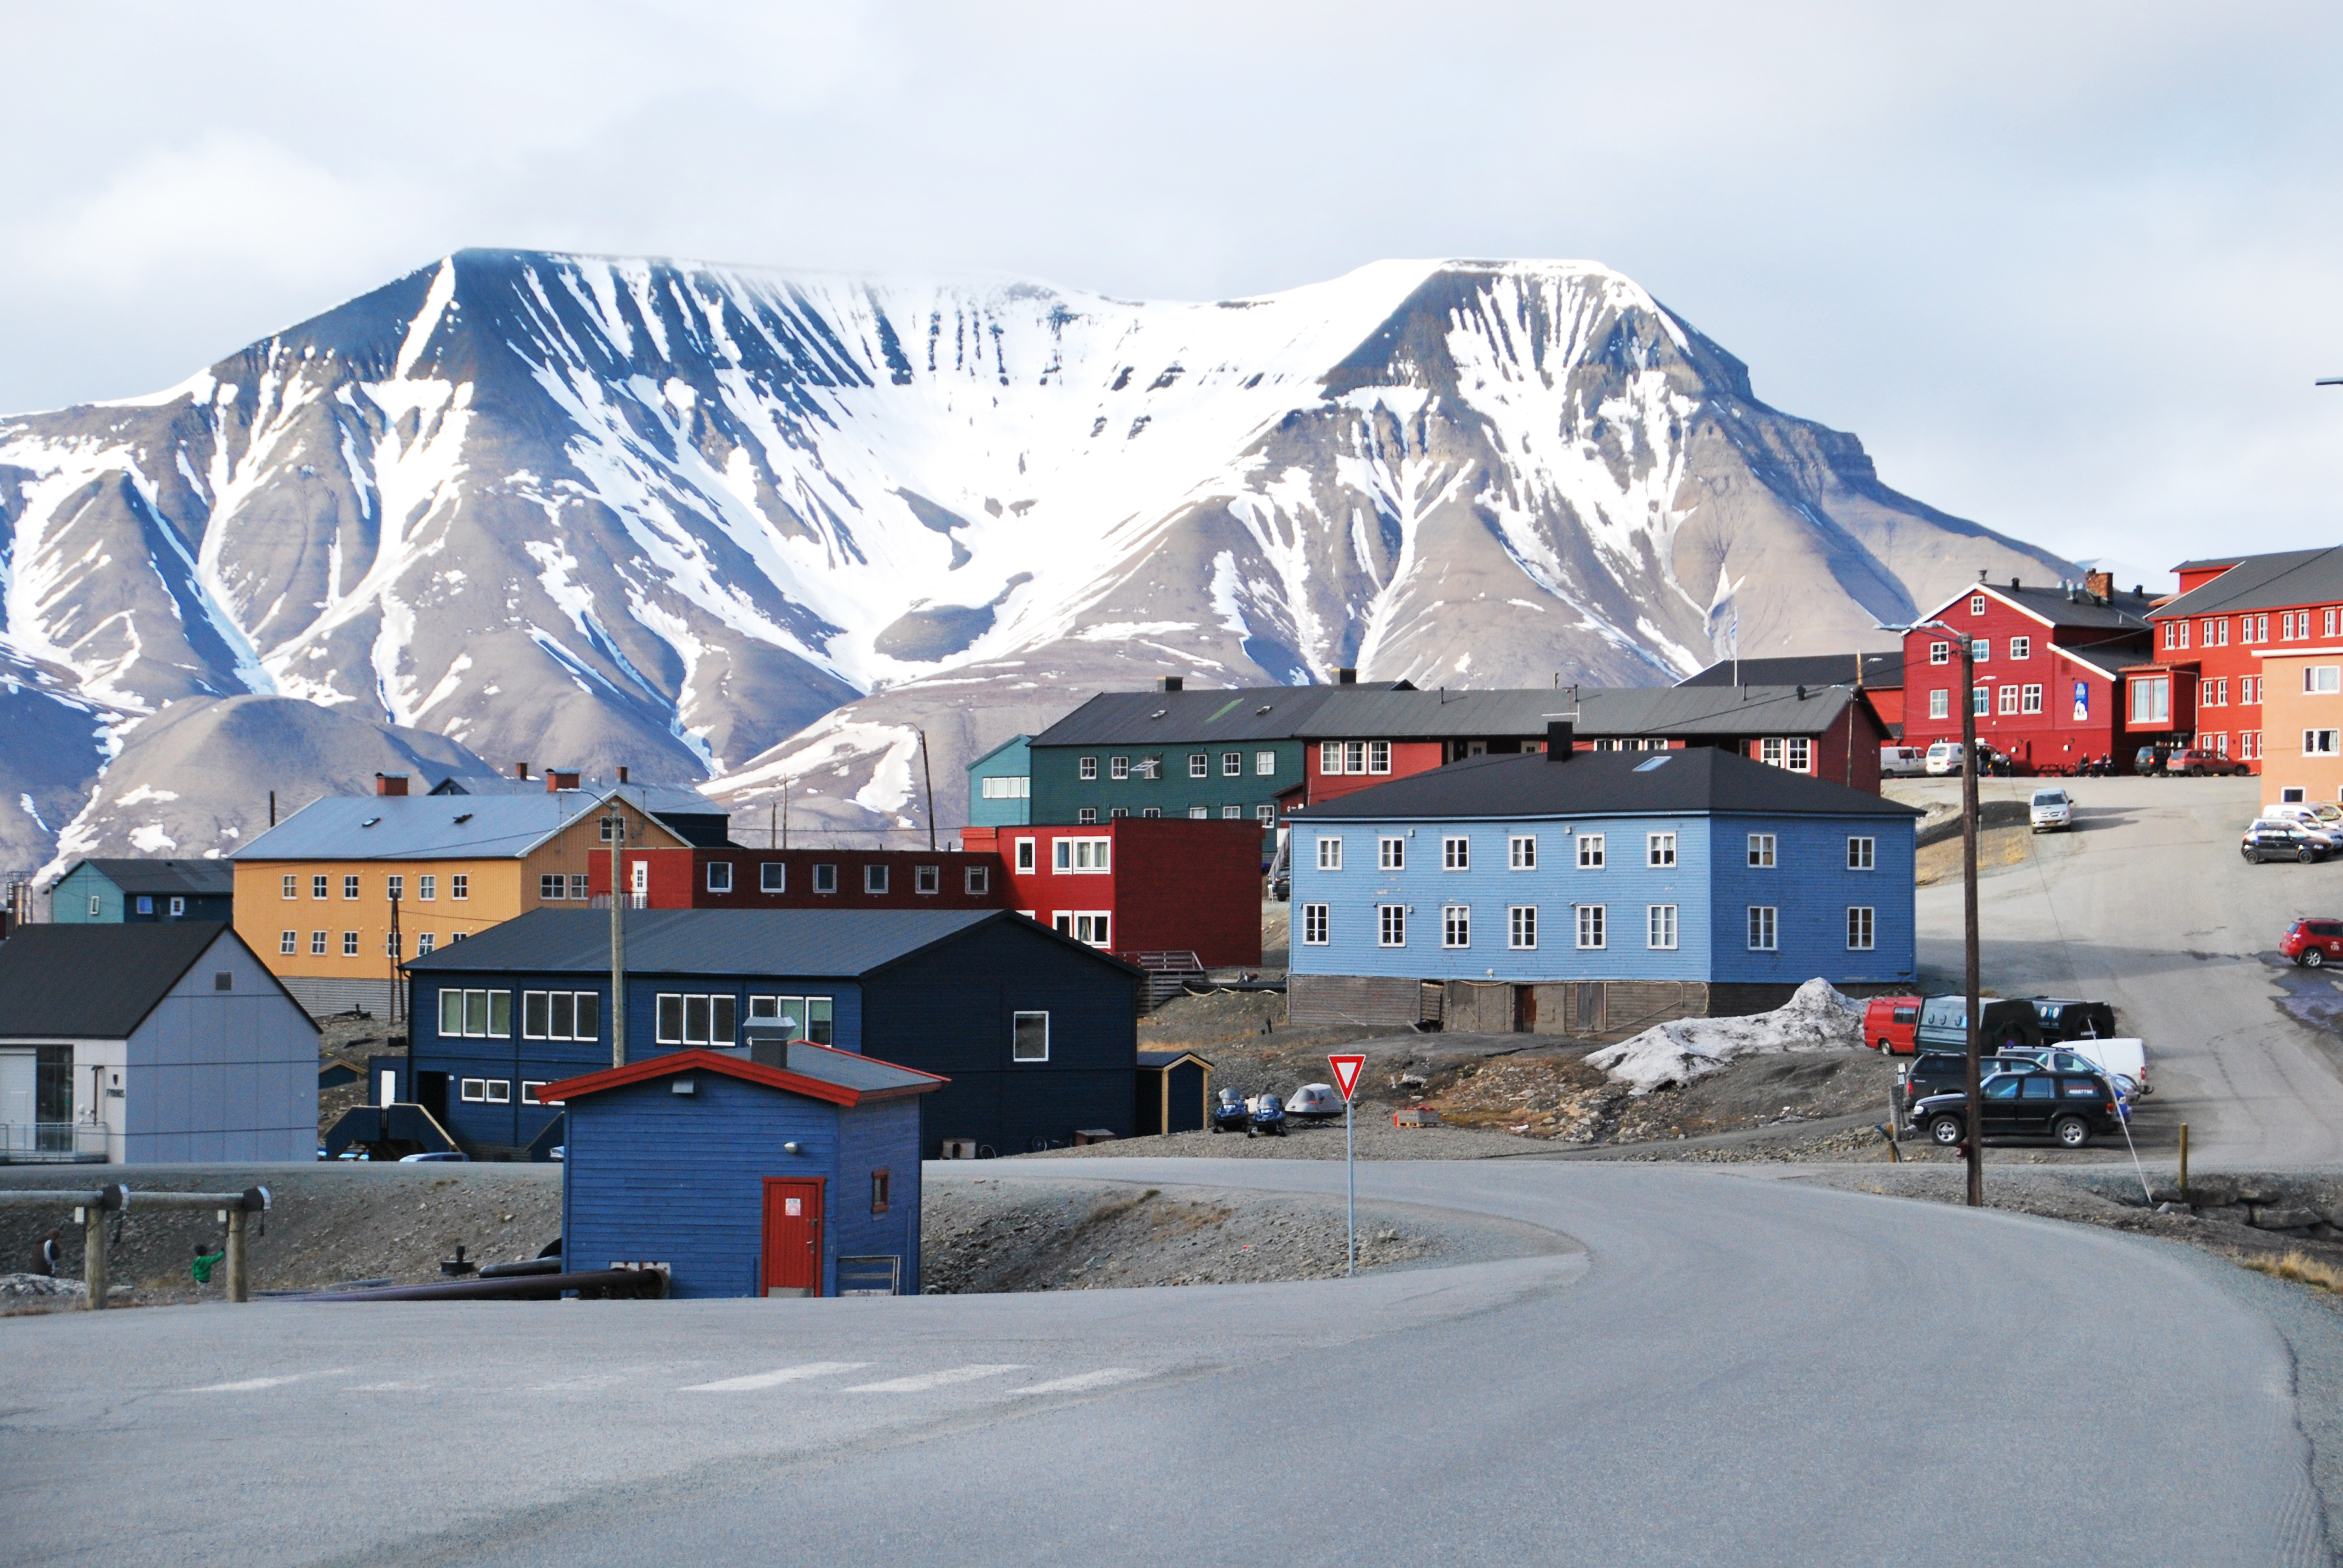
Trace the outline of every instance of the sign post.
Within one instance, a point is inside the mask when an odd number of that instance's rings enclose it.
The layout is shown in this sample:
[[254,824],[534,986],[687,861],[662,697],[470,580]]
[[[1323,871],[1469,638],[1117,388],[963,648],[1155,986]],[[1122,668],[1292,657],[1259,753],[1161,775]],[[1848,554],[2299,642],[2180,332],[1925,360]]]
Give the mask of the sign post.
[[1354,1129],[1353,1104],[1356,1090],[1365,1060],[1363,1054],[1331,1055],[1328,1060],[1336,1078],[1336,1084],[1344,1100],[1346,1144],[1346,1224],[1348,1249],[1347,1277],[1355,1277],[1356,1264]]

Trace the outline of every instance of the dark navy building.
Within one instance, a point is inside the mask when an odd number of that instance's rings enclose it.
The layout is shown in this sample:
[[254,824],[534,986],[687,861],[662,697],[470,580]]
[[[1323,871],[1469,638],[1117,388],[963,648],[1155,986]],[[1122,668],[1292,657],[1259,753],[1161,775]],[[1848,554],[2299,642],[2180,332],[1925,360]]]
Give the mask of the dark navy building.
[[[651,910],[626,913],[626,1046],[628,1063],[683,1050],[711,1050],[748,1059],[751,1041],[799,1040],[881,1060],[950,1080],[923,1101],[922,1151],[932,1158],[950,1139],[1005,1154],[1070,1142],[1077,1130],[1133,1133],[1138,970],[1009,910]],[[412,997],[411,1050],[392,1085],[400,1099],[422,1104],[464,1149],[478,1156],[542,1155],[565,1139],[543,1086],[612,1065],[608,912],[538,910],[406,963]]]
[[563,1248],[572,1268],[665,1267],[676,1297],[920,1293],[920,1101],[946,1088],[941,1079],[866,1057],[801,1042],[758,1044],[751,1060],[712,1050],[673,1050],[548,1086],[566,1106]]

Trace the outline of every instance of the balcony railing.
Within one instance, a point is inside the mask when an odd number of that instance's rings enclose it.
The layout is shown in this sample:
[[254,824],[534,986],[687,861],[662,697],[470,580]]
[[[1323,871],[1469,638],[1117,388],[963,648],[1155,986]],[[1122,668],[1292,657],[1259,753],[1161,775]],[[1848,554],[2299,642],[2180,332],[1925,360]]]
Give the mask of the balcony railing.
[[0,1163],[79,1162],[105,1162],[108,1153],[108,1129],[102,1125],[75,1122],[0,1123]]
[[[621,896],[624,908],[631,910],[648,910],[650,906],[648,893],[628,893]],[[610,907],[611,895],[606,893],[593,896],[590,906],[596,910],[607,911]]]

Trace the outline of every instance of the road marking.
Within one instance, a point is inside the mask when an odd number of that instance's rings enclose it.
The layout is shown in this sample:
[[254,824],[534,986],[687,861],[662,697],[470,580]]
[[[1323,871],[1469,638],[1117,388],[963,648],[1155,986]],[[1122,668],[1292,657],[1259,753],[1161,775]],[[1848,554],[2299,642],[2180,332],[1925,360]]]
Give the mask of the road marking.
[[1011,1397],[1085,1391],[1135,1380],[1147,1374],[1136,1369],[1108,1368],[1050,1381],[1009,1391]]
[[687,1385],[678,1392],[752,1392],[802,1380],[860,1370],[871,1363],[823,1362],[805,1364],[696,1385]]
[[271,1377],[265,1377],[222,1382],[178,1391],[190,1393],[250,1392],[277,1387],[310,1378],[347,1374],[353,1369],[329,1369],[315,1372]]
[[844,1392],[916,1392],[985,1379],[1025,1369],[1022,1364],[970,1364],[929,1373],[913,1375],[873,1383],[851,1386]]

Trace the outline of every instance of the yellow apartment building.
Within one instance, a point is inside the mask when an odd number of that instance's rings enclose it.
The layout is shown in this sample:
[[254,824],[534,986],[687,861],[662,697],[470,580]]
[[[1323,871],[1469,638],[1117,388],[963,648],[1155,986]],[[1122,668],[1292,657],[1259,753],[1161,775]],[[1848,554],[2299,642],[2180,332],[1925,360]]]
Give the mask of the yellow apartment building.
[[2343,644],[2320,648],[2258,649],[2263,672],[2260,689],[2263,805],[2289,801],[2343,802]]
[[609,818],[623,817],[630,846],[682,847],[688,839],[651,813],[672,787],[537,788],[506,793],[407,795],[403,778],[380,779],[377,795],[319,799],[234,854],[236,930],[315,1017],[362,1007],[377,1017],[389,1017],[399,961],[469,936],[541,906],[573,907],[587,901],[589,857],[609,852]]

